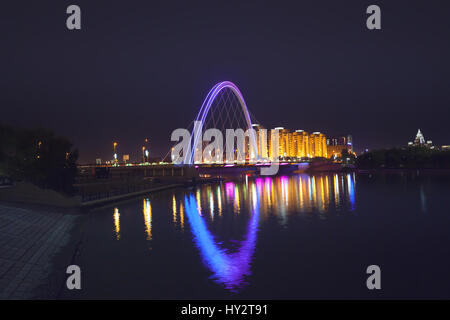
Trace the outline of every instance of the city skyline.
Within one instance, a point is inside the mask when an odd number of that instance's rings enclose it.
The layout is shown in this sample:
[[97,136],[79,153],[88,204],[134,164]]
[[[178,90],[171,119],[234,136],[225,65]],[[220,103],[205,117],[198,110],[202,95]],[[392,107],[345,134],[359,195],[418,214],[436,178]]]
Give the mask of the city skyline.
[[1,86],[6,89],[0,98],[2,109],[1,123],[24,127],[46,127],[71,140],[79,148],[81,164],[109,155],[111,140],[119,141],[125,154],[139,153],[142,138],[150,137],[152,155],[164,156],[171,132],[176,128],[186,127],[195,116],[203,98],[213,84],[225,79],[237,84],[245,96],[250,110],[265,127],[300,128],[309,132],[321,131],[330,136],[353,134],[357,152],[368,149],[401,145],[411,140],[411,133],[420,128],[438,145],[449,144],[450,138],[446,119],[450,118],[450,95],[441,79],[450,69],[446,59],[450,52],[450,46],[444,35],[449,29],[444,9],[419,2],[379,2],[385,10],[383,17],[386,26],[377,33],[365,29],[365,4],[354,1],[344,6],[340,3],[302,4],[293,2],[280,5],[239,4],[239,11],[232,3],[226,4],[204,2],[197,7],[187,3],[157,4],[137,2],[129,14],[124,15],[122,4],[79,3],[83,10],[83,29],[73,32],[66,31],[64,23],[65,4],[56,5],[45,2],[27,4],[28,11],[23,13],[21,2],[8,3],[9,13],[1,18],[8,31],[0,57],[5,62]]

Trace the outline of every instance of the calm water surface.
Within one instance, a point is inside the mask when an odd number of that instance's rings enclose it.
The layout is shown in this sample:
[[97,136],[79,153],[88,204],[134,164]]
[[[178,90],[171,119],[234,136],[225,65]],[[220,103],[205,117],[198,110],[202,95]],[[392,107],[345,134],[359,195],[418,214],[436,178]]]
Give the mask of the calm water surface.
[[[142,197],[91,212],[85,228],[84,240],[76,262],[82,269],[82,291],[63,293],[66,298],[272,298],[450,298],[450,178],[434,176],[425,177],[408,174],[370,176],[351,174],[344,174],[283,176],[266,178],[247,178],[191,188],[176,189]],[[366,289],[366,267],[373,264],[380,265],[382,290],[375,292]]]

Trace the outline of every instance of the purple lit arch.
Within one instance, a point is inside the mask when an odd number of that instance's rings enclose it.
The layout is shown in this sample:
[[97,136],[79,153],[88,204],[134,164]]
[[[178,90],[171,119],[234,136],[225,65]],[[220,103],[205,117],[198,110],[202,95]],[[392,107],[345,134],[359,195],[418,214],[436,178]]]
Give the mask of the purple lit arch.
[[[219,83],[218,83],[210,90],[205,99],[195,120],[196,121],[201,121],[202,125],[205,123],[206,116],[207,116],[212,104],[216,98],[219,93],[224,89],[228,88],[232,90],[232,91],[238,99],[245,117],[245,120],[247,125],[247,129],[252,129],[252,124],[248,109],[243,96],[238,87],[233,83],[229,81],[224,81]],[[194,152],[198,142],[201,137],[201,131],[194,134],[193,130],[194,137],[192,146],[192,150],[190,158],[190,163],[194,163]],[[257,151],[256,144],[256,140],[254,136],[252,138],[252,147]],[[238,129],[236,128],[229,128],[232,129]]]

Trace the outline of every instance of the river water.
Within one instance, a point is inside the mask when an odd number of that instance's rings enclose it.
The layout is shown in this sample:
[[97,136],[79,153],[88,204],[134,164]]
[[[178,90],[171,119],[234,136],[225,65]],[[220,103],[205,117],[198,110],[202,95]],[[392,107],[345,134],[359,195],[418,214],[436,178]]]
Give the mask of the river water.
[[[175,189],[137,198],[90,212],[84,230],[84,239],[75,262],[80,266],[82,274],[82,290],[63,291],[63,298],[211,299],[216,298],[294,299],[307,298],[450,298],[450,177],[422,176],[416,174],[368,175],[346,174],[300,175],[254,178],[247,177],[214,184]],[[379,265],[381,272],[381,290],[368,290],[366,268],[371,265]]]

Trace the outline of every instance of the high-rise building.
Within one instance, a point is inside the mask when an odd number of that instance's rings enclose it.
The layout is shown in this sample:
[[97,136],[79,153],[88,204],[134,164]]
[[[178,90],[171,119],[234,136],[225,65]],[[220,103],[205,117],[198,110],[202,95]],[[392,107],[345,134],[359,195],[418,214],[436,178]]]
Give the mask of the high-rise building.
[[254,128],[256,134],[257,152],[260,159],[260,160],[264,160],[268,159],[269,155],[268,148],[268,134],[266,129],[260,125],[258,124],[253,124],[253,130]]
[[327,157],[327,148],[326,139],[325,135],[319,132],[315,132],[310,135],[310,153],[312,157]]
[[297,137],[297,133],[295,131],[293,132],[289,132],[288,135],[288,144],[289,142],[288,154],[287,156],[292,158],[296,158],[297,156],[297,145],[298,141]]
[[[268,142],[269,148],[269,159],[274,160],[281,158],[287,157],[290,151],[289,140],[289,130],[282,127],[277,127],[270,131]],[[276,145],[275,132],[278,132],[278,145]]]
[[[281,127],[277,127],[271,131],[268,141],[268,154],[270,159],[279,159],[292,158],[296,159],[318,157],[327,157],[328,154],[326,137],[323,133],[317,132],[309,134],[303,130],[298,130],[292,131]],[[272,131],[277,131],[279,136],[278,147],[275,144],[275,137]]]
[[294,134],[293,135],[293,139],[295,143],[295,151],[296,149],[295,156],[298,158],[309,158],[310,156],[310,151],[309,134],[303,130],[296,130]]
[[[269,159],[273,160],[290,158],[294,160],[300,160],[303,158],[324,157],[328,157],[327,140],[325,134],[319,132],[315,132],[311,134],[303,130],[298,130],[292,131],[283,127],[277,127],[267,132],[267,139],[258,134],[258,149],[260,147],[264,156],[266,151]],[[344,138],[345,143],[352,140],[350,135]],[[278,145],[276,145],[275,132],[278,132]],[[259,146],[263,146],[266,141],[266,148]]]
[[278,130],[279,134],[279,151],[278,156],[283,157],[289,157],[291,152],[290,147],[290,143],[291,133],[289,129],[285,129],[280,127],[281,128],[274,128]]

